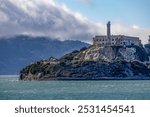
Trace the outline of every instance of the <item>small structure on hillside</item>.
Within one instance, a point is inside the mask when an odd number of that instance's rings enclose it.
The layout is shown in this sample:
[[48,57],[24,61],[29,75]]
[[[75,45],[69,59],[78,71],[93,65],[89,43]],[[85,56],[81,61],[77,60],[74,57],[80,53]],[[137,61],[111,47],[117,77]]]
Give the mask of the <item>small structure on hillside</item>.
[[[135,45],[140,46],[141,44],[141,39],[140,41],[139,37],[135,37],[122,35],[111,35],[111,25],[110,20],[107,24],[107,35],[98,35],[93,38],[93,45],[100,46],[114,46],[112,45],[119,46],[124,46]],[[149,38],[149,42],[150,44],[150,40]]]

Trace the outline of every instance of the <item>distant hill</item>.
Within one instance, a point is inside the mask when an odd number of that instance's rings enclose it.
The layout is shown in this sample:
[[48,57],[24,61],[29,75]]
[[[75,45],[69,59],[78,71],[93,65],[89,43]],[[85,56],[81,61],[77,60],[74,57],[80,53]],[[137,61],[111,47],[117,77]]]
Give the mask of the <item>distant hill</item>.
[[75,50],[81,49],[82,47],[86,47],[90,45],[88,44],[83,42],[77,41],[68,40],[64,41],[56,40],[45,37],[35,37],[20,35],[21,36],[7,37],[0,38],[0,75],[18,74],[21,69],[27,65],[31,63],[42,59],[46,59],[52,56],[58,58],[63,55],[72,51]]

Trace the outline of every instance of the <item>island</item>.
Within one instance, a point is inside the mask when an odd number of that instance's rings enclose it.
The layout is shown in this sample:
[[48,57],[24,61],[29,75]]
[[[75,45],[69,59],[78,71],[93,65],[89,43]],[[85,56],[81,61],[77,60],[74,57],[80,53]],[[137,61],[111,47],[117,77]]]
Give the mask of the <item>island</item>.
[[110,24],[110,22],[108,22],[107,27],[107,35],[94,36],[93,40],[93,44],[89,47],[85,47],[79,50],[74,50],[73,52],[66,54],[58,59],[51,57],[49,59],[45,60],[38,61],[34,63],[29,65],[21,70],[19,79],[22,80],[77,80],[145,80],[150,79],[150,69],[149,54],[150,48],[148,45],[144,47],[141,42],[141,41],[138,37],[134,37],[121,35],[111,35]]

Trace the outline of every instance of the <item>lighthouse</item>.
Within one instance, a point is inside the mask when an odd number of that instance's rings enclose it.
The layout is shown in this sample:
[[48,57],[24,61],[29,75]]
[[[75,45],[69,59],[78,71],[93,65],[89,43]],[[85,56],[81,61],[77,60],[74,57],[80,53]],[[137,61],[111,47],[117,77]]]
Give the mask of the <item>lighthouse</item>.
[[111,25],[110,20],[107,24],[107,45],[111,45]]

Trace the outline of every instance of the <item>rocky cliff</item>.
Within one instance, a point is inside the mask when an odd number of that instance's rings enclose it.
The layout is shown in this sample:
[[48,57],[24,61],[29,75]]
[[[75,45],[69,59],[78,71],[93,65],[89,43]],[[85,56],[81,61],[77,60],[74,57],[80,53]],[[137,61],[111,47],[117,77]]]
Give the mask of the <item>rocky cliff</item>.
[[133,77],[130,79],[140,79],[143,77],[149,77],[150,75],[149,63],[147,62],[149,58],[144,48],[143,47],[133,46],[124,47],[118,46],[111,46],[101,47],[91,46],[88,48],[83,48],[79,51],[74,51],[61,57],[60,59],[56,59],[51,57],[50,59],[42,61],[39,61],[26,67],[20,73],[20,80],[55,80],[64,79],[62,80],[69,79],[121,79],[128,79],[129,77]]

